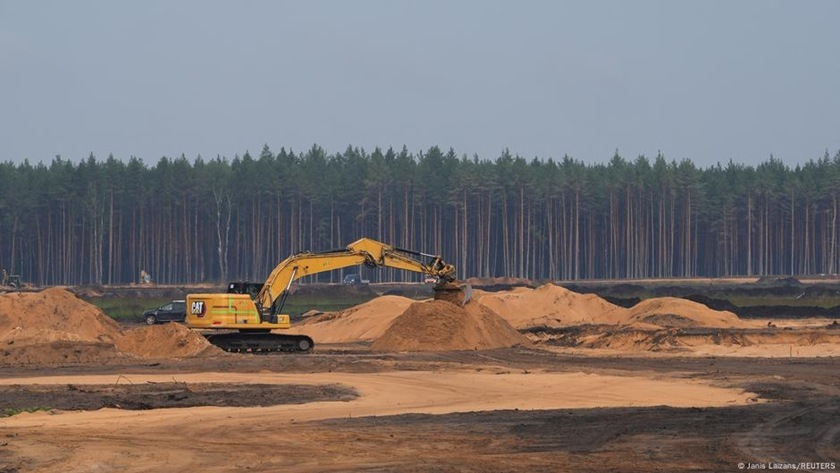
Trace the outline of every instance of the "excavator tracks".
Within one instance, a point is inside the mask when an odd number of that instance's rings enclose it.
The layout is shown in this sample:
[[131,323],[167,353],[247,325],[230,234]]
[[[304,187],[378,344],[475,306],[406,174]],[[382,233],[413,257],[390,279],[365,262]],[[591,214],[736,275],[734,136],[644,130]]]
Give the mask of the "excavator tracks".
[[234,332],[226,333],[204,334],[210,343],[228,352],[244,353],[267,354],[280,352],[295,353],[310,353],[314,347],[314,342],[310,337],[303,335],[285,335],[269,333],[249,333]]

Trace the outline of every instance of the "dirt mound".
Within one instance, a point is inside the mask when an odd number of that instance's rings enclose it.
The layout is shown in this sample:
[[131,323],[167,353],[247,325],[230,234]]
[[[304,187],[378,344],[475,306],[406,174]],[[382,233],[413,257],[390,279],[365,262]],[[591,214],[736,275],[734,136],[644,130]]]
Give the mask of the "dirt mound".
[[96,307],[83,301],[64,289],[56,287],[33,293],[13,293],[0,296],[0,344],[21,346],[35,344],[42,344],[53,341],[103,342],[113,343],[124,334],[118,324]]
[[130,359],[134,357],[164,358],[206,355],[220,352],[209,344],[201,335],[177,324],[147,327],[124,332],[117,323],[95,306],[80,299],[66,289],[56,287],[33,293],[13,293],[0,296],[0,364],[105,363],[120,359]]
[[527,339],[491,309],[479,303],[471,302],[463,307],[444,301],[415,302],[408,307],[403,314],[396,318],[384,334],[373,343],[371,348],[376,351],[435,351],[488,349],[527,344]]
[[11,293],[0,296],[0,360],[0,364],[42,364],[107,362],[126,357],[116,348],[115,342],[124,335],[118,324],[95,307],[82,301],[65,289],[56,287],[33,293]]
[[475,291],[474,297],[480,302],[495,311],[512,325],[520,330],[538,327],[556,328],[583,325],[619,325],[640,328],[680,328],[693,327],[738,328],[748,325],[731,312],[714,310],[700,303],[673,297],[666,297],[647,299],[628,309],[610,303],[595,294],[580,294],[552,284],[546,284],[535,289],[517,288],[511,291],[492,293]]
[[553,284],[547,284],[534,289],[520,287],[509,291],[494,293],[475,291],[474,296],[476,300],[494,311],[517,329],[525,329],[533,327],[560,327],[585,324],[617,324],[625,321],[624,309],[610,303],[594,294],[579,294]]
[[387,295],[378,297],[367,302],[339,312],[329,313],[308,317],[295,326],[290,332],[309,335],[317,343],[340,343],[375,340],[384,334],[394,320],[416,301],[402,296]]
[[632,323],[637,322],[657,325],[663,327],[699,327],[732,328],[743,327],[747,325],[732,312],[715,310],[699,303],[684,299],[669,297],[646,299],[625,312],[625,323]]
[[170,323],[166,324],[138,328],[127,331],[124,336],[117,341],[117,347],[123,352],[146,358],[176,358],[217,355],[223,353],[220,349],[210,344],[204,336],[180,324]]

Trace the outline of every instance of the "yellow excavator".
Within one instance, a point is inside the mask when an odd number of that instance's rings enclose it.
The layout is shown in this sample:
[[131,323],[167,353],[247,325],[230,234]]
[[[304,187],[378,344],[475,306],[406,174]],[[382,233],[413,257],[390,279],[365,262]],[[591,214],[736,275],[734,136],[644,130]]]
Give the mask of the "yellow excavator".
[[462,304],[466,302],[470,295],[469,285],[465,291],[455,283],[455,268],[437,256],[398,248],[367,238],[362,238],[342,249],[318,253],[308,252],[297,253],[284,260],[276,266],[257,292],[251,295],[236,292],[249,292],[245,290],[237,290],[236,283],[231,283],[229,293],[201,293],[186,295],[186,325],[193,329],[213,331],[204,333],[209,341],[224,350],[236,352],[271,352],[278,351],[309,352],[314,346],[313,340],[308,336],[271,333],[272,330],[283,330],[291,327],[290,316],[281,313],[293,281],[314,274],[363,264],[372,268],[387,267],[422,273],[437,279],[435,287],[436,298],[454,301],[463,298]]

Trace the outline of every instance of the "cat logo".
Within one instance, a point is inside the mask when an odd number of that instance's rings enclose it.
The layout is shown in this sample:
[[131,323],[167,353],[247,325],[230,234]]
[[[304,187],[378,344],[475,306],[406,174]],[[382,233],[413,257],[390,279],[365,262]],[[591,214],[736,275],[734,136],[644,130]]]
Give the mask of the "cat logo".
[[206,311],[205,301],[193,301],[190,308],[191,314],[200,318],[204,316]]

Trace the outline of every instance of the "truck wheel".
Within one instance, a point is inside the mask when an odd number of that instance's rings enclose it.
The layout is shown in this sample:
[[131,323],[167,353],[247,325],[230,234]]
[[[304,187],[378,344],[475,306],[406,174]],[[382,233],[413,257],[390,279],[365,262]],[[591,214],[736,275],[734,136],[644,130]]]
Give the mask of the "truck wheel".
[[156,322],[157,321],[155,315],[148,315],[145,317],[145,321],[147,325],[154,325]]

